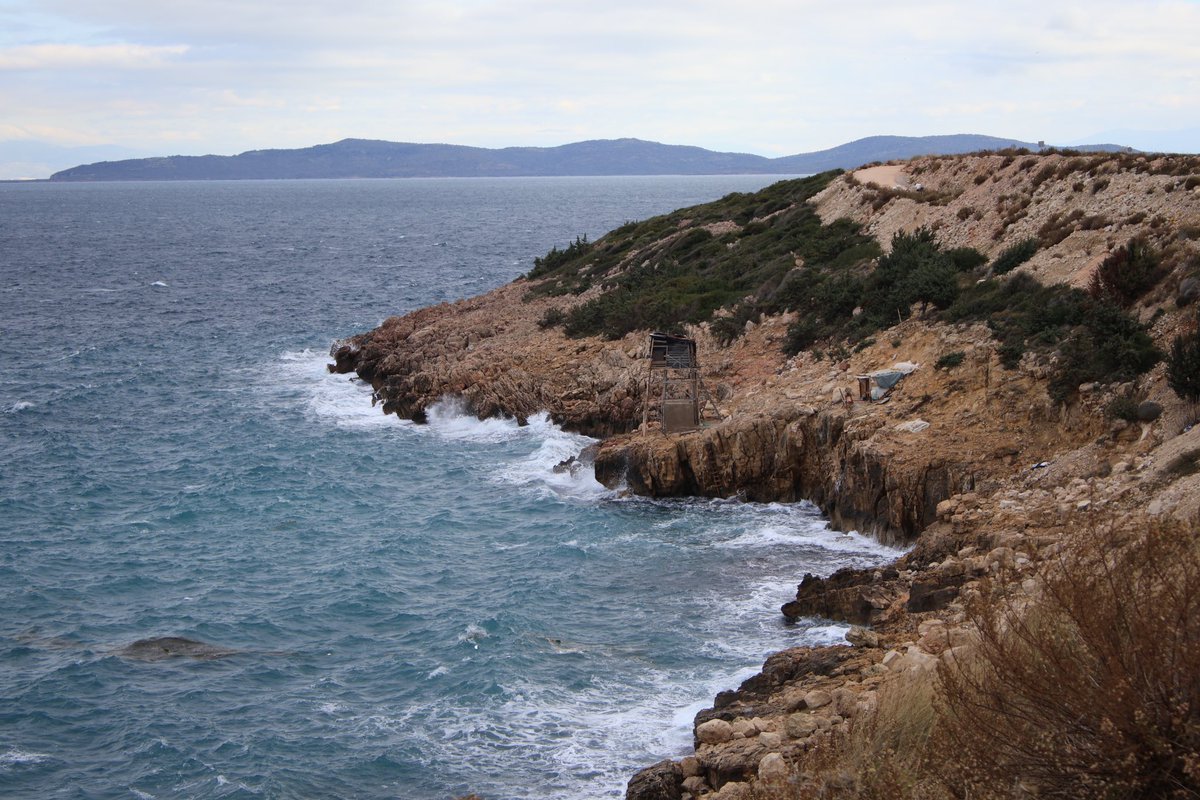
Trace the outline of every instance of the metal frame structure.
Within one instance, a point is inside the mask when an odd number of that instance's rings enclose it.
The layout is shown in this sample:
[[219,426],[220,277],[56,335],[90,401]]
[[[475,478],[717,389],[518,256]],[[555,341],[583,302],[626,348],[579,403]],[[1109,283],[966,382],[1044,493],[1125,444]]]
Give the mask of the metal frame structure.
[[652,419],[652,410],[656,411],[664,432],[669,433],[693,430],[700,426],[706,405],[711,405],[716,417],[720,419],[720,413],[701,380],[696,354],[696,344],[693,339],[654,331],[650,336],[650,364],[643,409],[643,430]]

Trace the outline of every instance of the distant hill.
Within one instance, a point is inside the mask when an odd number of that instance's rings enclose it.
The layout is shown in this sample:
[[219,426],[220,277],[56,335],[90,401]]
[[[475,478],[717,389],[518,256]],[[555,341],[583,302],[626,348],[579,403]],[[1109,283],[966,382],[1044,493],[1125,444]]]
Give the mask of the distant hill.
[[254,150],[232,156],[174,156],[98,162],[55,172],[51,181],[128,181],[433,177],[763,174],[810,174],[833,168],[853,168],[869,162],[936,154],[956,154],[1013,147],[1037,148],[1037,144],[981,135],[961,134],[923,137],[878,136],[865,138],[826,150],[771,159],[751,154],[716,152],[697,147],[664,144],[636,139],[593,140],[553,147],[517,147],[490,149],[455,145],[402,143],[373,140],[351,139],[299,149]]

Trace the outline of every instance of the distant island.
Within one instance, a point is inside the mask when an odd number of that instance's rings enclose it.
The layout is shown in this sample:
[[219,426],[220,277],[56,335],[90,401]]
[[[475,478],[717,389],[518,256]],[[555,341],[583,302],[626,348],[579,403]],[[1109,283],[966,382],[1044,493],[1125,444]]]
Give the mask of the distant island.
[[[349,139],[305,148],[256,150],[230,156],[173,156],[98,162],[74,167],[54,173],[50,181],[134,181],[454,177],[770,174],[797,175],[924,155],[952,155],[1009,148],[1040,149],[1040,144],[976,134],[960,134],[918,137],[871,136],[825,150],[776,158],[740,153],[717,152],[697,147],[665,144],[631,138],[585,141],[553,147],[515,147],[492,149],[456,145],[389,142],[379,140]],[[1091,145],[1074,150],[1111,151],[1126,149],[1117,145]]]

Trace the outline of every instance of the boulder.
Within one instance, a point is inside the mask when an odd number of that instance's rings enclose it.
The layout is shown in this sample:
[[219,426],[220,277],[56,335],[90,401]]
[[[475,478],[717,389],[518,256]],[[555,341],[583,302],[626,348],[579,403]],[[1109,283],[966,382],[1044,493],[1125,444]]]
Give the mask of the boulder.
[[876,648],[880,646],[880,638],[879,634],[866,628],[859,626],[852,626],[845,636],[846,640],[851,644],[858,647]]
[[764,756],[759,762],[758,773],[759,780],[767,783],[776,784],[785,782],[790,776],[790,769],[787,763],[779,753],[772,752]]
[[1140,421],[1147,422],[1151,422],[1159,418],[1163,411],[1163,407],[1159,403],[1149,400],[1140,402],[1137,408],[1137,416]]
[[733,740],[724,744],[707,747],[700,755],[705,771],[705,777],[709,785],[715,788],[719,788],[732,781],[744,781],[753,776],[756,772],[759,761],[768,751],[760,742],[760,736],[749,739]]
[[1182,307],[1190,304],[1200,298],[1200,278],[1194,277],[1188,277],[1183,279],[1180,283],[1176,299],[1177,306]]
[[695,739],[702,744],[718,744],[730,741],[733,737],[733,728],[730,723],[720,719],[711,719],[697,726],[695,730]]
[[790,738],[795,739],[801,739],[806,738],[819,729],[819,725],[815,716],[809,713],[804,712],[800,712],[789,715],[785,723],[785,731]]
[[829,692],[822,690],[812,690],[804,695],[805,708],[814,709],[821,708],[828,705],[832,702],[832,697]]
[[681,800],[683,776],[679,765],[670,760],[664,760],[639,771],[628,782],[625,796],[626,800]]

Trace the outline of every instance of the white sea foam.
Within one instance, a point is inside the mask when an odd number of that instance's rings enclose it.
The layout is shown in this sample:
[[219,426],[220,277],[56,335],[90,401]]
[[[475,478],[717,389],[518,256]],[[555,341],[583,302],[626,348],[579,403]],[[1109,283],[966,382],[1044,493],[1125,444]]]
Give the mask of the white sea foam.
[[473,648],[478,649],[480,640],[489,638],[490,634],[483,628],[475,623],[471,623],[467,627],[457,638],[458,642],[471,644]]
[[590,502],[611,495],[610,491],[597,481],[590,465],[576,464],[560,469],[555,468],[577,455],[585,448],[597,440],[564,431],[550,420],[549,415],[543,412],[530,418],[525,435],[539,443],[536,449],[528,455],[508,464],[496,472],[496,480],[543,493]]
[[341,428],[360,429],[393,429],[398,425],[412,425],[398,420],[394,415],[386,415],[371,402],[372,387],[346,375],[330,373],[325,366],[330,362],[327,355],[307,349],[302,351],[284,353],[279,362],[279,377],[285,391],[290,389],[291,397],[283,396],[299,405],[310,419]]
[[150,284],[151,286],[156,287],[167,288],[168,284],[162,281],[156,281]]
[[516,420],[507,418],[492,418],[481,420],[469,412],[465,401],[458,397],[447,397],[438,401],[427,409],[428,426],[423,430],[444,439],[454,441],[466,441],[484,443],[496,443],[509,441],[521,435],[521,429]]
[[19,749],[12,749],[4,752],[0,752],[0,769],[5,769],[21,765],[28,765],[41,763],[48,760],[52,757],[47,754],[24,751]]
[[35,407],[35,403],[31,401],[17,401],[6,408],[4,413],[9,414],[17,413]]

